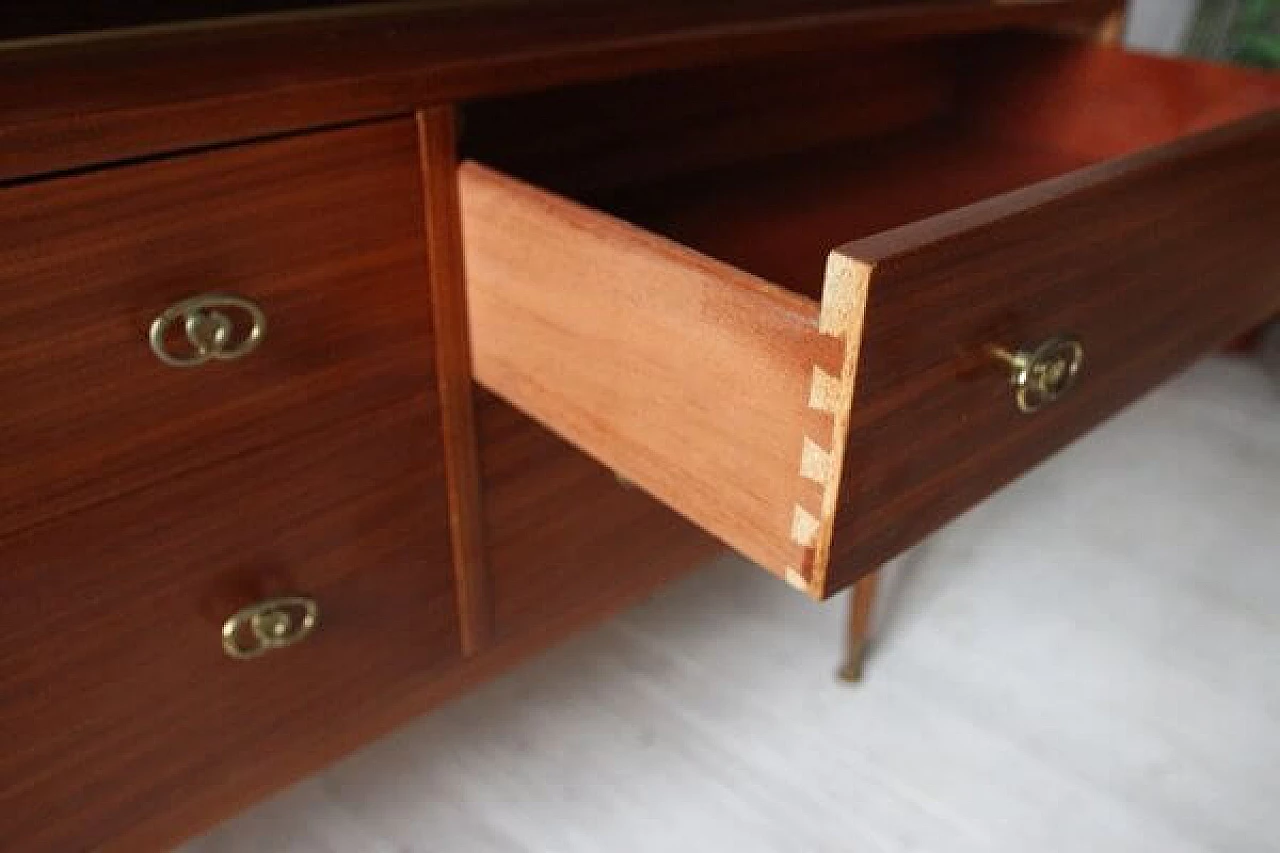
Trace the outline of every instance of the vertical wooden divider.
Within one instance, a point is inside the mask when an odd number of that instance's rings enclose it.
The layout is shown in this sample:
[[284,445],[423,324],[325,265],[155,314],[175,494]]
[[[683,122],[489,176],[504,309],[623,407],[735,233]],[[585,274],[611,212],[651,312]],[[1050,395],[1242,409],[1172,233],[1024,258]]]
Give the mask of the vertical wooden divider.
[[464,656],[474,654],[489,645],[493,631],[493,611],[483,540],[481,491],[472,390],[472,377],[456,171],[456,124],[453,106],[441,105],[417,112],[430,286],[433,303],[443,427],[445,467],[449,496],[449,522]]

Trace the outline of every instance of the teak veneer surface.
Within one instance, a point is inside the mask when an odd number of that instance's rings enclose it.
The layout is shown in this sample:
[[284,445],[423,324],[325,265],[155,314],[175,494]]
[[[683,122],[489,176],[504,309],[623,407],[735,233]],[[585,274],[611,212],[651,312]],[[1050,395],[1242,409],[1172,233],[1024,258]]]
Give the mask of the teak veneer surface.
[[[401,120],[76,176],[3,190],[0,211],[0,381],[5,397],[0,426],[0,535],[118,496],[289,436],[314,431],[353,412],[380,408],[415,395],[431,380],[431,323],[419,158],[413,121]],[[150,351],[147,336],[152,319],[180,300],[210,292],[230,292],[257,302],[267,317],[266,336],[258,349],[242,360],[181,369],[165,365]]]
[[417,117],[425,202],[426,248],[430,257],[429,278],[437,341],[437,381],[441,397],[445,467],[449,498],[449,513],[464,654],[474,654],[489,643],[494,628],[489,572],[484,555],[483,515],[468,331],[465,284],[461,248],[455,151],[456,127],[454,111],[444,106],[422,111]]
[[1086,26],[1119,5],[1119,0],[1042,0],[1030,3],[929,0],[890,3],[859,0],[711,0],[707,2],[598,2],[497,0],[489,2],[374,5],[366,14],[331,13],[240,19],[210,26],[0,45],[0,180],[342,122],[407,113],[431,104],[514,91],[529,91],[579,81],[616,78],[645,71],[715,64],[928,34],[991,30],[1011,26]]
[[[379,707],[460,658],[435,388],[425,379],[420,391],[387,408],[354,412],[303,436],[289,437],[77,513],[51,520],[0,542],[0,803],[0,850],[159,850],[143,840],[158,832],[171,842],[254,795],[260,796],[337,757]],[[319,626],[303,643],[248,662],[225,657],[219,635],[223,620],[240,608],[273,595],[312,595],[320,606]]]
[[[1008,134],[996,100],[960,101],[952,123],[817,153],[778,158],[620,192],[609,202],[619,220],[469,164],[461,174],[478,376],[482,381],[750,557],[815,595],[830,594],[932,530],[1225,337],[1268,315],[1280,301],[1273,285],[1277,260],[1265,232],[1277,233],[1273,189],[1277,89],[1264,76],[1205,67],[1208,82],[1186,88],[1199,66],[1052,41],[976,45],[1014,58],[1030,43],[1051,60],[1031,66],[1010,109],[1029,116],[1028,131]],[[1072,398],[1031,419],[1018,413],[988,344],[1017,349],[1059,333],[1082,336],[1091,366]],[[1038,136],[1034,109],[1061,110],[1063,106],[1132,115],[1135,139]],[[1054,97],[1082,77],[1114,81],[1114,97]],[[1213,97],[1235,75],[1230,109]],[[1182,318],[1177,332],[1165,332],[1152,318]],[[1158,110],[1172,96],[1173,115]]]
[[[992,31],[1025,26],[1085,28],[1121,5],[1113,0],[1031,2],[784,0],[628,3],[498,2],[404,4],[0,44],[0,178],[4,185],[0,383],[6,390],[0,488],[0,732],[0,848],[161,850],[683,572],[719,547],[706,529],[815,596],[829,595],[1031,466],[1206,349],[1279,308],[1280,90],[1267,77]],[[146,351],[146,323],[173,300],[214,288],[261,301],[272,323],[264,347],[243,362],[178,372]],[[1065,330],[1082,337],[1089,356],[1080,389],[1034,419],[1019,415],[985,345],[1019,346]],[[309,642],[246,665],[224,659],[217,641],[221,619],[250,600],[285,592],[317,595],[323,624]],[[454,100],[469,98],[462,144],[479,162],[456,168]],[[482,392],[472,412],[469,346],[478,377],[547,426]],[[127,2],[113,23],[146,23],[148,13]],[[62,29],[54,6],[27,33]]]
[[571,613],[592,611],[632,589],[647,589],[677,576],[723,549],[720,543],[643,492],[621,482],[609,471],[492,395],[481,394],[477,406],[484,501],[485,556],[491,572],[496,642],[509,642],[542,631]]
[[[730,266],[468,163],[461,171],[476,368],[480,379],[581,447],[600,453],[607,463],[756,561],[798,581],[807,552],[790,539],[804,435],[824,429],[822,417],[807,410],[815,363],[839,375],[839,343],[818,334],[819,303],[766,282],[807,283],[817,298],[826,252],[860,226],[897,225],[934,212],[949,201],[965,204],[1079,164],[1046,151],[1019,146],[994,152],[989,145],[960,143],[952,127],[930,128],[876,144],[734,173],[736,180],[686,181],[670,209],[649,198],[630,197],[627,206],[637,219],[735,265]],[[877,175],[890,185],[905,175],[918,176],[899,202],[854,207],[843,203]],[[941,182],[937,176],[959,170],[983,175],[974,183]],[[558,289],[546,285],[555,281],[579,283]],[[939,171],[920,169],[922,161],[937,164]],[[580,278],[584,270],[596,271],[589,282]]]
[[[413,122],[403,120],[6,189],[0,267],[0,383],[6,393],[0,448],[0,850],[156,849],[339,755],[380,706],[459,659],[460,648],[417,141]],[[162,365],[148,349],[150,318],[179,299],[210,291],[231,291],[257,300],[269,322],[263,344],[242,360],[182,369]],[[247,662],[231,661],[221,649],[221,622],[240,608],[271,595],[315,596],[320,608],[320,627],[305,643]]]

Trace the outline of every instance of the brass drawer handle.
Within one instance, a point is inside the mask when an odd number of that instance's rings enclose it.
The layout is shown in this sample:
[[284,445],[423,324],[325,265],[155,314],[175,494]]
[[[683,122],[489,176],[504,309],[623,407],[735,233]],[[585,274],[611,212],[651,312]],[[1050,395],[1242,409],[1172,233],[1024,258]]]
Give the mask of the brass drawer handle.
[[221,633],[223,649],[228,656],[237,660],[251,660],[274,650],[294,645],[306,639],[316,628],[319,618],[318,604],[314,599],[303,596],[287,596],[267,599],[244,608],[231,615],[223,624]]
[[[201,365],[213,360],[230,361],[245,357],[261,343],[266,329],[266,317],[262,310],[250,300],[230,294],[210,293],[183,300],[171,306],[153,320],[149,333],[150,348],[162,363],[175,367],[188,367]],[[185,352],[171,352],[170,331],[180,323],[188,345]]]
[[1015,401],[1020,411],[1028,414],[1037,412],[1045,406],[1060,399],[1075,386],[1084,360],[1084,347],[1078,339],[1068,336],[1055,336],[1030,349],[1011,353],[999,347],[989,347],[990,353],[1008,366],[1010,383],[1015,393]]

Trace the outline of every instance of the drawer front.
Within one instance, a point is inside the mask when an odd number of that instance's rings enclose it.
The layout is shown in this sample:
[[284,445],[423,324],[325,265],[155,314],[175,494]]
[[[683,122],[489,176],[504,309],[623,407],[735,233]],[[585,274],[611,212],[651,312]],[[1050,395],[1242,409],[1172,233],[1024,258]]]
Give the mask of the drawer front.
[[[1201,355],[1280,309],[1280,112],[1200,137],[1078,173],[842,247],[833,256],[828,275],[847,276],[865,288],[866,301],[844,467],[834,523],[828,590],[840,588],[961,512]],[[1075,384],[1062,396],[1030,413],[1021,410],[1010,366],[996,353],[1015,354],[1061,336],[1079,343],[1083,357]],[[1042,402],[1032,387],[1024,398],[1031,408]]]
[[[236,460],[203,466],[113,502],[42,524],[0,543],[0,799],[0,848],[7,850],[158,849],[176,826],[188,832],[319,766],[359,743],[379,707],[418,687],[459,654],[435,394],[428,383],[409,399],[291,440],[248,451]],[[228,657],[221,636],[224,620],[245,606],[283,596],[308,596],[318,607],[318,624],[306,639],[246,661]],[[253,648],[252,633],[239,632],[240,645]]]
[[[419,167],[413,123],[404,120],[202,153],[3,189],[0,207],[0,385],[6,396],[0,416],[0,534],[146,486],[160,479],[212,463],[416,393],[428,373],[430,323],[425,273]],[[187,367],[167,366],[151,350],[147,336],[153,321],[172,305],[203,294],[231,294],[251,301],[265,314],[266,330],[259,346],[243,358]],[[245,334],[243,312],[231,310],[233,344]],[[168,338],[173,351],[188,356],[180,328]]]
[[[1280,81],[1260,75],[1126,55],[1054,39],[1013,44],[1036,47],[1035,78],[1010,101],[986,99],[1003,75],[962,79],[954,117],[846,148],[778,159],[629,191],[610,216],[475,164],[463,164],[460,176],[476,374],[486,386],[744,554],[817,598],[836,592],[1048,455],[1205,351],[1279,308]],[[1061,334],[1080,344],[1084,365],[1073,392],[1032,416],[1018,411],[1007,365],[999,362]],[[1061,108],[1077,113],[1021,130],[1010,114]],[[1084,139],[1079,131],[1105,106],[1105,120],[1134,130]]]

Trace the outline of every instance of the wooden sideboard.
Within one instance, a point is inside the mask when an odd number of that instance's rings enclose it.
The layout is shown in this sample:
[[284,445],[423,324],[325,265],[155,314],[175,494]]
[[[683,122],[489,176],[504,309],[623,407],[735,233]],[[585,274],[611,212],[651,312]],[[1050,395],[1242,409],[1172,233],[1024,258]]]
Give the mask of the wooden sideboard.
[[1205,352],[1280,310],[1280,80],[1253,72],[1127,54],[1092,40],[1123,4],[1096,0],[882,2],[818,1],[494,2],[235,6],[248,17],[209,18],[198,2],[159,14],[143,2],[86,25],[52,7],[0,46],[0,603],[0,850],[162,850],[632,601],[728,546],[817,599],[844,589]]

